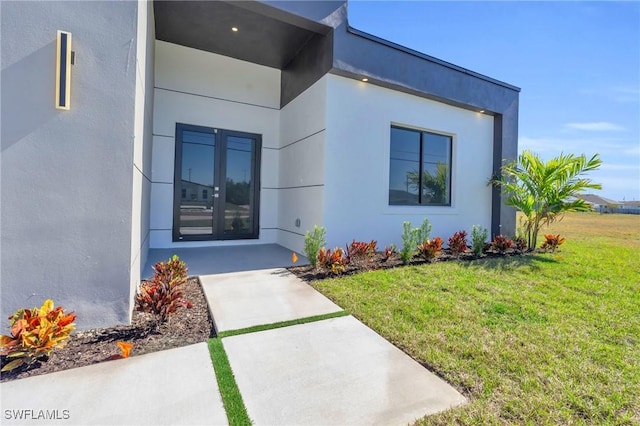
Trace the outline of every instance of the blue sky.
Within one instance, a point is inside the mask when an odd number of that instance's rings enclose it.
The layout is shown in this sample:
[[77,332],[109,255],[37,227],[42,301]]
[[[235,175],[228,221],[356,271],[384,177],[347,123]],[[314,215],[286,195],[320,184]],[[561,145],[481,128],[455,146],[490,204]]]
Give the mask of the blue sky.
[[520,87],[519,149],[530,149],[545,158],[553,157],[561,152],[592,155],[599,152],[604,163],[601,169],[588,176],[603,186],[603,191],[593,191],[613,200],[640,200],[640,2],[536,2],[502,1],[498,2],[426,1],[371,1],[349,0],[349,23],[353,27],[491,77]]

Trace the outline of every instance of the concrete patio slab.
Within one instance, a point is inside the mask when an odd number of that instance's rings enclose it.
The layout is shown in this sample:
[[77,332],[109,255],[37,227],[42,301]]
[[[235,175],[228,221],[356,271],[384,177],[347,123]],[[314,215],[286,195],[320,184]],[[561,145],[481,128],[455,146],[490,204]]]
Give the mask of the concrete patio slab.
[[210,308],[215,325],[218,332],[274,323],[341,311],[342,309],[308,285],[283,268],[271,269],[204,276],[199,277]]
[[180,348],[133,357],[0,384],[0,399],[3,424],[19,425],[23,424],[104,425],[188,425],[228,425],[206,342]]
[[[153,274],[152,266],[159,261],[166,260],[175,254],[187,263],[189,276],[200,275],[205,275],[287,267],[294,265],[291,259],[292,251],[277,244],[244,244],[230,246],[208,247],[196,247],[161,249],[150,249],[142,275],[143,278],[150,278]],[[298,252],[298,265],[307,264],[308,260]]]
[[406,424],[416,419],[465,403],[466,399],[453,388],[374,332],[351,316],[347,316],[294,326],[224,338],[223,343],[249,415],[256,425],[345,425]]

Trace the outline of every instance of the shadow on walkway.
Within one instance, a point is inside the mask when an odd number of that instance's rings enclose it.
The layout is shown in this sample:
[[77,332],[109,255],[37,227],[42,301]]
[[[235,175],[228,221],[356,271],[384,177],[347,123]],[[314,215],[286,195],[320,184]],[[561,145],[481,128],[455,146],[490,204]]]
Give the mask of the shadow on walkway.
[[[189,276],[206,275],[286,267],[293,266],[291,259],[292,251],[277,244],[261,244],[259,245],[247,245],[216,247],[204,247],[157,249],[149,249],[147,262],[142,272],[142,279],[151,277],[153,273],[152,266],[159,261],[168,259],[175,254],[187,264]],[[303,265],[309,262],[299,253],[297,265]]]

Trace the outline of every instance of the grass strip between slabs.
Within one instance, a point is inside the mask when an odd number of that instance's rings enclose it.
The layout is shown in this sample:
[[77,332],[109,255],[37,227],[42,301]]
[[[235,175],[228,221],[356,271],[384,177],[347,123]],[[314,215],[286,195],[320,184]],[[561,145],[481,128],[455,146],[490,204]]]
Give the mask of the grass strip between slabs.
[[298,319],[279,322],[263,325],[254,326],[245,328],[220,332],[217,336],[219,339],[239,335],[274,329],[296,325],[319,321],[334,318],[350,315],[349,313],[343,310],[337,312]]
[[220,338],[212,338],[208,340],[208,345],[222,399],[230,426],[243,426],[252,424],[247,412],[235,379],[226,353]]
[[339,311],[337,312],[292,320],[228,331],[218,333],[217,337],[209,339],[208,344],[210,354],[213,364],[219,388],[230,426],[242,425],[243,426],[252,424],[243,401],[221,339],[227,337],[302,324],[340,317],[348,315],[347,311]]

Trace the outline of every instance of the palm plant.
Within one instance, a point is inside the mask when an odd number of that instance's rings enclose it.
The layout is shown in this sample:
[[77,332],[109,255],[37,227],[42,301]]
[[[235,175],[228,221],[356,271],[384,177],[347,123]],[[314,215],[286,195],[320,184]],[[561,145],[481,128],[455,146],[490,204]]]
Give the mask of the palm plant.
[[[428,170],[424,170],[422,176],[422,193],[423,199],[425,204],[429,204],[448,203],[448,191],[447,187],[448,179],[448,167],[445,163],[438,162],[436,166],[436,170],[433,175]],[[407,173],[407,181],[410,186],[419,190],[421,184],[418,171],[415,170]]]
[[528,247],[533,250],[536,246],[539,230],[544,225],[548,225],[569,211],[588,211],[592,208],[583,200],[577,197],[584,189],[601,189],[601,185],[583,177],[586,172],[597,170],[602,163],[597,153],[589,159],[583,154],[579,156],[562,154],[545,162],[536,153],[525,151],[519,155],[518,160],[502,166],[502,178],[494,179],[493,183],[502,187],[507,195],[505,204],[521,211],[525,217],[524,224]]

